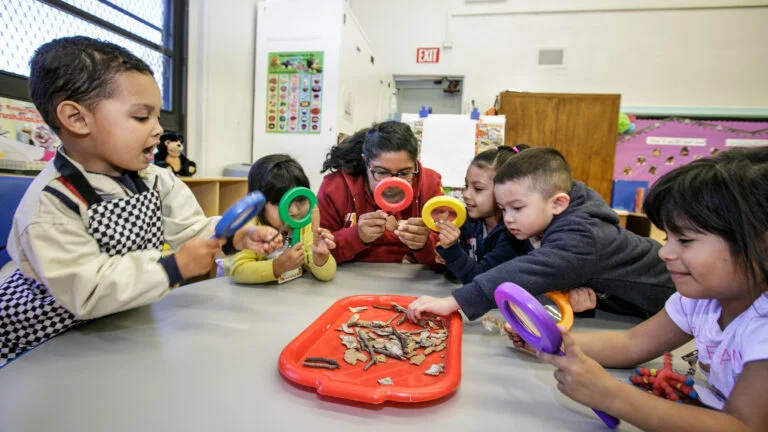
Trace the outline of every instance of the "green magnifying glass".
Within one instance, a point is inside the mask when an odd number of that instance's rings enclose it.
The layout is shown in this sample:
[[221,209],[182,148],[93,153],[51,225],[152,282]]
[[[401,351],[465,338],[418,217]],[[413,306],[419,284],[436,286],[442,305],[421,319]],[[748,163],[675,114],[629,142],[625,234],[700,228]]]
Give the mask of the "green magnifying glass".
[[294,230],[291,242],[291,247],[300,241],[300,229],[311,223],[312,215],[312,211],[317,204],[317,197],[309,188],[303,187],[294,187],[286,192],[281,199],[278,208],[278,212],[281,219],[284,223]]

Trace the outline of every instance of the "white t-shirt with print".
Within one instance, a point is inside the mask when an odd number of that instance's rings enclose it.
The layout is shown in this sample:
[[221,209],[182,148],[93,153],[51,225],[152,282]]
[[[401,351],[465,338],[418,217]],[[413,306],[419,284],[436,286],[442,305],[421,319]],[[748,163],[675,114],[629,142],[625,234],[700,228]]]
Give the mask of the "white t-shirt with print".
[[717,409],[722,409],[742,371],[744,364],[752,361],[768,359],[768,298],[764,294],[750,307],[736,318],[722,331],[718,323],[721,312],[719,301],[712,299],[688,299],[675,292],[666,302],[665,309],[673,321],[685,332],[694,336],[695,342],[698,352],[698,367],[708,379],[708,386],[696,385],[695,388],[704,404]]

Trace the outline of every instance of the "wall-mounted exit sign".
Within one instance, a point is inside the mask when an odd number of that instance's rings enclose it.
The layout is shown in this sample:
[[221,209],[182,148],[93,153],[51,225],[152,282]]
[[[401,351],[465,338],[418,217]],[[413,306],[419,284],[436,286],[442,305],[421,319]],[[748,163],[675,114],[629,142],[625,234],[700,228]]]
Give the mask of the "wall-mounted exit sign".
[[417,48],[417,63],[438,63],[440,55],[440,47],[433,47],[431,48]]

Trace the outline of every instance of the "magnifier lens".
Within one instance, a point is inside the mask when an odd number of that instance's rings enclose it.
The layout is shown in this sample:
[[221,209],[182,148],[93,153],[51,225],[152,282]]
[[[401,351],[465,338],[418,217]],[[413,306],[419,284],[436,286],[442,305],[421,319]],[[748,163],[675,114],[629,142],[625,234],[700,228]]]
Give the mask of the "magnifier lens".
[[536,297],[536,298],[543,306],[549,315],[553,318],[555,322],[560,322],[562,319],[562,313],[560,309],[554,301],[547,296],[541,295]]
[[541,337],[541,334],[538,329],[533,323],[529,316],[519,308],[513,304],[507,301],[507,305],[513,313],[516,320],[518,324],[522,325],[529,333],[537,337]]
[[381,194],[382,199],[386,202],[390,204],[396,204],[400,203],[405,199],[406,195],[405,191],[401,188],[396,186],[391,186],[384,189]]
[[432,218],[435,222],[452,222],[457,218],[457,214],[455,210],[449,207],[445,206],[441,206],[434,209],[430,214]]
[[310,209],[310,203],[309,199],[305,196],[298,196],[292,200],[289,206],[288,211],[290,217],[294,220],[298,220],[303,218],[309,213]]
[[250,217],[251,216],[249,212],[243,212],[231,223],[230,227],[239,226],[247,221]]

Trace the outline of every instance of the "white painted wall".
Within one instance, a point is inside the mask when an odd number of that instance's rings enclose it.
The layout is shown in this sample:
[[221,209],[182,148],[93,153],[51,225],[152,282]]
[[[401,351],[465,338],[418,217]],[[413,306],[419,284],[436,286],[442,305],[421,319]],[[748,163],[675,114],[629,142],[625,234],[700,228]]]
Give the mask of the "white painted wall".
[[257,0],[229,0],[222,2],[213,2],[202,0],[189,0],[189,17],[187,73],[187,133],[186,140],[188,155],[198,164],[198,176],[220,176],[226,165],[234,163],[251,163],[253,120],[254,53],[255,49]]
[[[301,164],[309,178],[312,189],[318,191],[322,177],[320,170],[328,150],[336,144],[338,132],[351,133],[360,128],[382,119],[386,114],[383,91],[386,86],[385,76],[391,78],[391,72],[384,69],[380,60],[370,64],[371,49],[343,0],[271,0],[259,4],[256,44],[255,73],[255,85],[253,89],[253,161],[264,155],[275,153],[288,153]],[[286,134],[266,132],[266,99],[269,52],[287,52],[292,51],[324,51],[321,133],[317,134]],[[352,94],[353,110],[351,119],[344,116],[344,99],[346,94]],[[348,17],[344,23],[345,11]]]
[[[764,78],[768,65],[768,6],[768,2],[725,0],[596,0],[575,2],[568,0],[525,0],[484,2],[456,0],[350,0],[350,6],[379,54],[396,75],[464,75],[464,108],[473,99],[482,107],[490,107],[500,90],[509,89],[538,92],[620,93],[624,109],[671,107],[692,107],[707,111],[768,113],[768,80]],[[565,48],[565,68],[536,66],[538,48]],[[452,42],[453,49],[442,48],[440,63],[435,65],[417,64],[415,58],[416,47],[442,46],[444,42]]]
[[[388,112],[389,96],[395,89],[392,73],[386,67],[383,59],[374,52],[363,30],[345,2],[344,9],[346,20],[341,29],[341,49],[339,69],[339,97],[337,133],[342,132],[350,135],[361,128],[370,126],[372,122],[385,120]],[[351,99],[352,114],[351,118],[345,114],[345,103],[347,99]],[[370,62],[373,56],[374,62]]]
[[[257,158],[270,153],[283,152],[293,154],[305,168],[315,191],[320,186],[319,170],[327,149],[335,143],[338,131],[350,133],[373,122],[385,119],[389,102],[387,85],[392,79],[392,72],[385,68],[383,60],[374,54],[367,39],[352,16],[345,1],[339,0],[228,0],[224,2],[189,0],[187,137],[186,142],[189,156],[198,163],[198,176],[220,176],[227,164],[250,163]],[[326,91],[323,97],[323,130],[321,135],[265,134],[266,55],[268,51],[301,51],[321,50],[325,52],[326,69],[324,75]],[[351,92],[354,110],[351,121],[343,116],[342,90]],[[348,13],[347,25],[342,24],[344,10]],[[376,56],[375,65],[370,64],[370,55]]]

